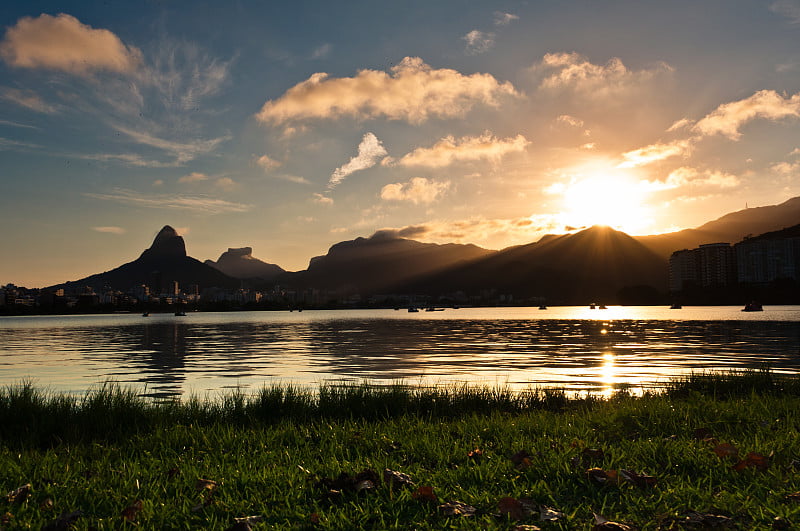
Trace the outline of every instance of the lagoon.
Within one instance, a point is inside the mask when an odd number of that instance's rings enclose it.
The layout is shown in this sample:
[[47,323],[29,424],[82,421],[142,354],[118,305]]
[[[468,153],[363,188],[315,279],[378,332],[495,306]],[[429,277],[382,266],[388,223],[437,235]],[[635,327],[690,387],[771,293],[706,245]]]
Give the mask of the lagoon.
[[769,364],[777,374],[800,372],[800,306],[766,306],[763,312],[741,312],[740,306],[672,309],[661,307],[610,307],[604,310],[581,307],[554,307],[543,310],[534,307],[466,308],[414,313],[403,310],[341,310],[290,312],[189,313],[184,318],[162,313],[144,317],[134,314],[16,317],[0,317],[0,385],[12,385],[27,379],[48,390],[79,393],[110,379],[135,388],[145,395],[164,397],[217,395],[231,388],[256,389],[276,382],[312,386],[325,382],[356,381],[387,383],[402,381],[419,386],[460,383],[509,387],[518,391],[533,387],[557,387],[580,393],[609,394],[623,386],[636,393],[663,385],[669,378],[699,371],[751,368]]

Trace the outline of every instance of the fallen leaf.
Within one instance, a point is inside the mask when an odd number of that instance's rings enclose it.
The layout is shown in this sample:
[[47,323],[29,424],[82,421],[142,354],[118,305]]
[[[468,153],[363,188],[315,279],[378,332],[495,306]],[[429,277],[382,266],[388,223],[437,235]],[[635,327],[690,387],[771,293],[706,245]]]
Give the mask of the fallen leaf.
[[517,469],[522,470],[529,468],[532,464],[530,459],[531,455],[524,449],[519,451],[512,455],[510,459]]
[[600,485],[615,485],[619,484],[619,476],[616,470],[605,470],[597,467],[586,470],[586,474],[589,480],[594,483]]
[[136,518],[138,514],[143,508],[143,500],[136,500],[135,502],[127,507],[122,511],[121,515],[125,521],[131,522],[135,522]]
[[54,503],[52,499],[53,498],[47,497],[49,498],[46,498],[41,502],[39,506],[41,510],[48,511],[52,510],[54,507]]
[[540,530],[542,529],[535,525],[529,524],[520,524],[512,528],[512,531],[542,531]]
[[55,520],[50,522],[44,526],[43,526],[41,531],[67,531],[72,528],[78,519],[83,513],[79,510],[68,513],[63,513]]
[[563,513],[551,507],[545,506],[540,506],[540,521],[556,521],[564,517]]
[[433,490],[433,486],[421,486],[411,493],[412,498],[416,500],[434,502],[439,501]]
[[697,440],[704,440],[708,439],[712,437],[712,433],[709,428],[703,427],[694,430],[693,437]]
[[741,471],[747,468],[752,467],[760,471],[765,471],[769,466],[769,459],[761,454],[749,452],[745,458],[746,459],[741,460],[733,466],[734,470]]
[[683,523],[693,526],[708,528],[719,527],[734,527],[735,524],[734,520],[726,516],[707,513],[702,513],[695,511],[690,511],[681,518]]
[[731,458],[733,459],[738,458],[738,448],[729,443],[723,443],[718,445],[713,448],[713,452],[721,459],[726,458]]
[[595,524],[592,528],[593,531],[636,531],[636,528],[626,524],[610,521],[599,514],[593,513],[595,521]]
[[31,492],[32,487],[30,483],[23,485],[12,491],[8,493],[7,498],[8,502],[14,504],[19,504],[23,502],[27,499]]
[[198,478],[196,482],[196,490],[200,491],[207,490],[214,490],[218,485],[216,481],[202,478]]
[[264,517],[259,515],[254,515],[256,516],[236,517],[234,519],[235,523],[241,523],[245,522],[252,525],[252,524],[257,523],[264,521]]
[[448,516],[472,516],[476,513],[476,508],[459,501],[450,501],[446,503],[438,506],[439,510]]
[[533,515],[536,508],[533,502],[529,499],[516,499],[512,497],[503,497],[498,502],[498,509],[501,514],[509,516],[512,520],[520,520],[525,519]]
[[772,528],[779,530],[788,530],[792,528],[791,522],[785,518],[781,517],[775,517],[772,522]]
[[475,448],[467,454],[467,458],[475,459],[479,458],[483,456],[483,451],[478,448]]
[[786,495],[784,499],[788,501],[795,501],[800,502],[800,491]]
[[385,483],[391,486],[413,486],[414,483],[409,475],[404,473],[399,472],[391,470],[387,468],[383,472],[383,479]]
[[655,477],[644,474],[640,474],[630,470],[620,469],[619,474],[621,477],[633,485],[640,488],[650,488],[656,486],[657,480]]

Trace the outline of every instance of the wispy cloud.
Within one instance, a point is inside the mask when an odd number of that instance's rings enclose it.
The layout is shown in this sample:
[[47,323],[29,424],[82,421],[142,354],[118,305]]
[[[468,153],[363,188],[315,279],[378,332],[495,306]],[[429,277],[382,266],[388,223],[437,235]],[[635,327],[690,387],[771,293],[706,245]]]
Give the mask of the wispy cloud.
[[328,57],[332,50],[332,45],[329,43],[325,43],[312,51],[311,58],[313,60],[323,59]]
[[800,24],[800,3],[796,0],[779,0],[774,2],[770,6],[770,10],[788,19],[789,22],[794,25]]
[[182,164],[190,161],[200,155],[211,152],[224,142],[228,141],[231,137],[228,135],[221,137],[205,140],[201,139],[197,139],[186,142],[181,142],[169,140],[157,137],[147,133],[134,130],[118,124],[113,127],[118,131],[126,135],[138,143],[162,150],[174,156],[176,164]]
[[381,142],[373,133],[366,133],[363,137],[358,147],[358,154],[351,158],[349,162],[338,168],[334,171],[329,180],[328,188],[332,189],[339,184],[349,175],[355,172],[369,168],[375,165],[388,154]]
[[209,180],[209,176],[202,173],[197,172],[193,172],[179,178],[178,182],[183,184],[190,183],[205,181]]
[[322,194],[314,193],[312,196],[312,201],[318,204],[327,205],[332,205],[335,201],[331,198]]
[[500,139],[496,137],[490,132],[486,131],[480,136],[475,137],[465,136],[458,139],[452,136],[445,137],[429,148],[418,148],[403,156],[397,163],[402,166],[422,166],[435,168],[448,166],[457,162],[487,160],[494,162],[511,153],[524,151],[529,142],[524,136],[518,135],[512,138]]
[[673,71],[672,67],[665,63],[659,63],[652,68],[635,71],[628,69],[619,58],[612,58],[604,65],[594,64],[581,54],[574,52],[570,53],[561,52],[546,54],[541,61],[532,67],[533,72],[544,75],[539,88],[546,89],[571,89],[586,96],[603,97],[632,89],[656,77]]
[[516,96],[517,92],[510,82],[501,83],[489,74],[464,75],[453,69],[434,69],[417,57],[406,57],[388,73],[374,70],[361,70],[352,78],[330,78],[324,73],[317,73],[286,91],[280,98],[266,102],[255,118],[266,124],[281,125],[298,120],[338,118],[348,116],[361,119],[379,117],[416,123],[421,123],[432,117],[450,117],[461,116],[479,103],[491,106],[498,106],[500,96]]
[[659,143],[654,144],[623,153],[621,158],[625,159],[622,163],[618,164],[617,168],[631,168],[648,164],[676,156],[688,156],[692,148],[692,144],[690,140],[678,140],[667,144]]
[[738,129],[748,122],[758,118],[774,120],[790,117],[800,117],[800,93],[785,97],[772,90],[762,90],[745,99],[720,105],[712,112],[694,124],[692,130],[702,135],[713,135],[720,134],[733,140],[737,140],[742,136]]
[[84,75],[96,70],[104,70],[122,73],[134,71],[141,64],[142,54],[137,48],[125,45],[114,33],[105,29],[95,29],[70,15],[62,13],[55,16],[42,14],[38,17],[23,17],[13,26],[9,27],[0,46],[0,56],[9,65],[21,68],[42,68],[59,70],[78,75]]
[[52,114],[58,112],[54,106],[47,103],[38,96],[35,92],[28,90],[22,90],[3,86],[0,90],[0,99],[6,100],[21,106],[41,113]]
[[231,202],[205,196],[167,195],[148,195],[125,189],[116,189],[109,193],[84,193],[86,197],[101,200],[106,200],[133,206],[170,210],[173,209],[190,211],[209,214],[232,213],[245,212],[251,209],[252,205]]
[[2,125],[21,128],[34,129],[38,129],[40,128],[32,125],[20,123],[8,120],[0,119],[0,125]]
[[693,188],[692,194],[697,193],[697,189],[729,189],[738,186],[741,182],[739,178],[735,175],[718,170],[700,170],[690,167],[681,167],[672,171],[665,180],[642,181],[642,185],[646,188],[652,191],[656,191],[686,188]]
[[495,43],[495,34],[490,32],[484,32],[476,29],[469,32],[461,38],[466,42],[465,52],[469,55],[477,55],[485,53],[493,47]]
[[20,150],[39,149],[43,149],[43,146],[37,144],[24,142],[6,138],[0,137],[0,150]]
[[97,226],[92,228],[92,230],[102,233],[107,233],[120,235],[125,233],[126,229],[120,227],[114,226]]
[[152,168],[168,168],[175,167],[180,164],[175,161],[171,161],[167,162],[144,158],[141,155],[129,153],[99,153],[91,154],[71,153],[67,156],[88,160],[92,160],[100,162],[119,162],[130,166]]
[[422,203],[427,204],[435,201],[446,192],[450,185],[450,181],[442,182],[438,182],[419,177],[414,177],[409,182],[401,183],[393,183],[385,185],[382,189],[380,195],[381,199],[389,201],[407,201],[416,204]]
[[494,26],[505,26],[511,23],[511,22],[520,19],[517,15],[500,11],[494,11]]

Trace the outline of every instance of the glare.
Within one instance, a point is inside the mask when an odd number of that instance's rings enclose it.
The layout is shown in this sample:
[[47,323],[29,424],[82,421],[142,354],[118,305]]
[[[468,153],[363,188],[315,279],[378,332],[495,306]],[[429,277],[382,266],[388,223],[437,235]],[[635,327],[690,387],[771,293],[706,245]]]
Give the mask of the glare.
[[644,188],[635,180],[611,174],[598,174],[573,183],[564,190],[564,219],[567,224],[577,227],[586,227],[596,225],[605,225],[635,235],[652,223],[651,213],[644,203],[646,193]]
[[600,372],[601,382],[603,386],[602,394],[606,399],[612,396],[614,392],[615,386],[614,386],[617,381],[617,374],[615,364],[615,357],[613,353],[609,352],[604,352],[602,355],[602,360],[603,364],[600,368]]

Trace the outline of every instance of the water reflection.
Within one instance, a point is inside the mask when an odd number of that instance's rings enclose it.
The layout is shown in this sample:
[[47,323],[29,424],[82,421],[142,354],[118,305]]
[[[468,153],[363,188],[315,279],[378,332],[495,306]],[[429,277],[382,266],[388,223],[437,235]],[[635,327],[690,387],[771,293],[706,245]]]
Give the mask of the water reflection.
[[752,367],[768,362],[780,373],[800,370],[800,321],[614,319],[611,312],[590,320],[579,317],[590,310],[578,309],[576,318],[495,318],[489,313],[460,311],[459,318],[414,318],[390,312],[306,312],[292,315],[273,313],[197,314],[181,319],[163,315],[144,320],[133,316],[0,320],[0,385],[30,378],[55,390],[78,391],[109,378],[143,388],[146,394],[165,396],[212,392],[234,386],[254,388],[276,381],[311,385],[330,380],[404,381],[426,384],[461,382],[507,385],[518,389],[533,386],[550,386],[609,394],[624,385],[635,391],[663,383],[667,378],[690,371]]

